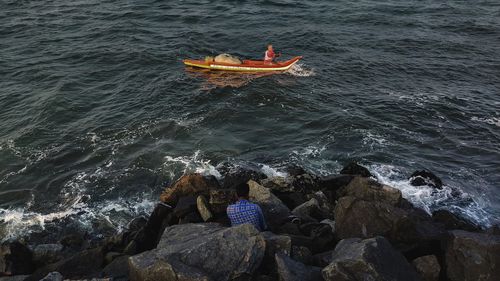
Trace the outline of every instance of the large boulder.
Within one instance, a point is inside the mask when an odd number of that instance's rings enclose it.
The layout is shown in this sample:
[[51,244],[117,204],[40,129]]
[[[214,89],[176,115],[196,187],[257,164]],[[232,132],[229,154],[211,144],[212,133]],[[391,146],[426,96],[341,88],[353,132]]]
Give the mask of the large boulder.
[[194,224],[176,225],[166,228],[156,249],[133,256],[129,258],[130,276],[131,281],[138,280],[144,281],[151,280],[187,280],[230,280],[252,274],[259,267],[264,256],[265,248],[265,240],[258,230],[250,224],[244,224],[229,228],[225,228],[215,223],[206,223],[204,224]]
[[449,230],[459,230],[474,231],[478,231],[481,229],[471,222],[454,214],[449,211],[445,210],[438,210],[433,212],[432,213],[432,217],[433,221],[444,224],[445,228]]
[[423,211],[405,203],[406,201],[402,199],[400,191],[391,187],[379,184],[369,179],[357,177],[340,193],[344,196],[339,199],[334,211],[335,215],[336,233],[339,239],[360,237],[361,238],[368,238],[380,235],[387,237],[392,241],[408,243],[414,243],[422,241],[440,240],[444,238],[446,233],[442,224],[432,223],[430,216]]
[[393,248],[389,242],[384,237],[377,237],[363,240],[358,238],[346,239],[339,242],[334,251],[332,261],[322,272],[323,276],[326,281],[370,280],[376,281],[397,280],[421,280],[416,272],[401,254]]
[[123,255],[116,258],[110,263],[105,267],[103,269],[101,273],[101,277],[102,276],[113,278],[112,280],[128,280],[129,274],[129,269],[128,262],[129,256]]
[[481,233],[474,233],[460,230],[450,231],[450,239],[447,244],[445,257],[447,274],[448,278],[453,281],[466,280],[476,280],[489,281],[498,280],[500,273],[500,235],[493,235]]
[[356,198],[368,201],[383,202],[388,203],[395,206],[401,203],[402,199],[402,195],[401,191],[395,188],[385,185],[379,183],[373,180],[368,178],[358,177],[354,177],[346,187],[339,192],[339,197],[346,196],[352,196]]
[[64,247],[60,244],[40,244],[42,245],[37,245],[33,250],[33,259],[35,263],[38,267],[48,264],[57,262],[63,258],[63,256],[62,252]]
[[419,170],[421,171],[416,171],[411,175],[409,179],[410,183],[414,186],[428,186],[433,187],[441,190],[443,185],[441,179],[438,177],[433,173],[427,170]]
[[262,208],[267,225],[273,230],[275,229],[291,214],[289,209],[284,205],[282,201],[273,194],[270,189],[264,187],[252,180],[248,181],[249,188],[249,192],[250,200],[260,205],[261,209]]
[[364,167],[360,165],[355,162],[351,162],[345,166],[340,172],[340,174],[352,175],[356,175],[364,177],[372,177],[372,175],[367,168]]
[[412,264],[423,281],[438,281],[441,269],[440,265],[436,256],[432,255],[426,255],[428,256],[423,256],[416,259],[412,261]]
[[77,253],[66,259],[47,265],[36,270],[27,280],[38,280],[45,276],[51,272],[60,272],[65,278],[82,279],[96,277],[98,276],[104,261],[104,256],[103,249],[99,248],[95,248],[93,249],[85,250]]
[[308,266],[298,261],[293,260],[289,256],[278,253],[275,256],[279,278],[280,281],[311,281],[322,280],[321,272],[321,268],[318,267]]
[[31,250],[24,244],[18,241],[11,242],[7,242],[0,245],[0,273],[4,272],[13,275],[31,274],[35,269],[35,265],[33,261],[33,254]]
[[196,196],[201,194],[208,195],[209,189],[214,189],[221,188],[217,180],[214,176],[205,176],[201,174],[189,174],[183,176],[178,180],[171,186],[165,189],[160,196],[161,201],[172,206],[175,206],[180,198],[186,196]]
[[291,245],[291,238],[286,235],[276,235],[271,232],[267,231],[262,233],[262,237],[263,236],[266,244],[265,249],[265,253],[262,265],[266,271],[271,272],[275,267],[275,254],[279,253],[285,255],[289,256],[292,250]]

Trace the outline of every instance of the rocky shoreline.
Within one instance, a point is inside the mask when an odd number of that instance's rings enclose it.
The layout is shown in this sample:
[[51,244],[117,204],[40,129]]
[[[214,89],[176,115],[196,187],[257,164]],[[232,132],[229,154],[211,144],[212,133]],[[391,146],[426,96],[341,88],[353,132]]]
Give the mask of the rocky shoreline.
[[[399,190],[375,181],[368,169],[351,162],[337,175],[319,177],[308,173],[299,167],[291,167],[286,178],[277,177],[269,178],[255,170],[236,169],[223,171],[224,179],[220,183],[215,177],[196,174],[185,175],[165,190],[160,197],[161,201],[148,218],[139,217],[130,222],[124,232],[96,241],[87,239],[81,235],[68,235],[50,244],[34,245],[28,241],[11,241],[2,244],[0,250],[0,281],[9,280],[238,280],[451,280],[498,280],[500,273],[500,231],[497,225],[485,230],[445,210],[440,210],[429,214],[406,201]],[[269,230],[261,233],[251,225],[230,226],[224,211],[234,196],[233,186],[240,182],[249,182],[251,200],[262,206]],[[442,181],[429,171],[418,171],[410,176],[410,182],[417,186],[430,186],[437,189],[442,187]]]

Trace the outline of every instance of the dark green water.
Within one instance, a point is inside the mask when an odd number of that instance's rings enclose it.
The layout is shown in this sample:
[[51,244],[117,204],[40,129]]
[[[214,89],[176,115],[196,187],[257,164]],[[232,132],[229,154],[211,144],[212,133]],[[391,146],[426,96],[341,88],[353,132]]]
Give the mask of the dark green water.
[[[371,169],[380,180],[401,189],[406,198],[427,210],[447,208],[486,226],[498,219],[500,212],[500,75],[500,4],[496,1],[417,1],[181,1],[173,3],[166,1],[21,1],[1,0],[0,9],[0,239],[62,226],[88,229],[95,232],[121,228],[132,217],[150,211],[162,187],[185,172],[196,171],[218,175],[217,164],[227,161],[235,165],[256,165],[270,175],[281,175],[288,164],[298,164],[317,174],[336,173],[347,161],[357,160]],[[197,58],[225,52],[248,58],[261,58],[269,41],[286,57],[304,55],[301,64],[288,73],[263,77],[207,74],[185,70],[182,58]],[[442,178],[447,187],[439,192],[409,186],[407,177],[416,169],[429,168]]]

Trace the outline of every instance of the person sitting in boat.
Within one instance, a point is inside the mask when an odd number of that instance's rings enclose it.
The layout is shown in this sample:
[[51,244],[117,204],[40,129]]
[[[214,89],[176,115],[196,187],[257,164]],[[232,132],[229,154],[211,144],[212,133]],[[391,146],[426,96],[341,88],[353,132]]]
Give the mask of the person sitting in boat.
[[268,63],[272,63],[274,60],[276,58],[280,56],[280,54],[276,55],[274,52],[273,47],[270,43],[268,46],[268,48],[265,53],[264,62]]

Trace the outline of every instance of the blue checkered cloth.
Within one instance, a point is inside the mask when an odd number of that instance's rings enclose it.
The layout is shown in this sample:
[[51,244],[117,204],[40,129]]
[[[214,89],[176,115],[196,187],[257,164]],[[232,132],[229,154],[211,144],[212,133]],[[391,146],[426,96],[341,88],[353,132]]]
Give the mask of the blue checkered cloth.
[[232,227],[233,226],[248,223],[253,224],[259,231],[263,231],[267,228],[261,208],[258,205],[242,199],[238,201],[234,204],[227,206],[227,214],[231,222]]

